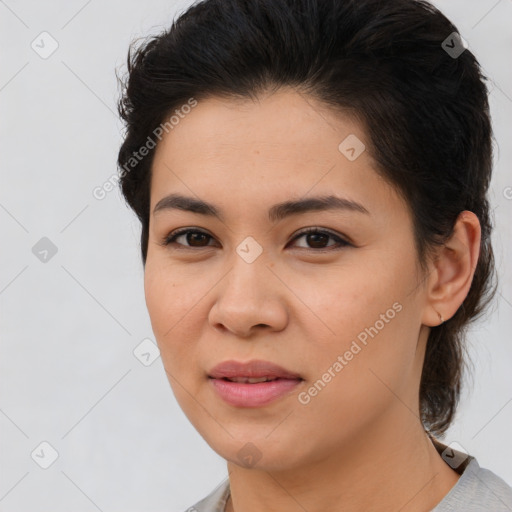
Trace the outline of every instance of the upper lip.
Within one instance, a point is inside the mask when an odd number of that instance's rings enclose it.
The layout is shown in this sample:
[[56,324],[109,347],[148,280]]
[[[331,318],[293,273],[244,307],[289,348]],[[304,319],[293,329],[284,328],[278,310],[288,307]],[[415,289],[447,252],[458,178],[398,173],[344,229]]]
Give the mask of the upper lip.
[[260,360],[254,360],[246,362],[241,362],[231,360],[222,362],[211,369],[208,375],[212,378],[254,378],[269,377],[295,379],[302,379],[298,374],[285,369],[280,366],[268,361]]

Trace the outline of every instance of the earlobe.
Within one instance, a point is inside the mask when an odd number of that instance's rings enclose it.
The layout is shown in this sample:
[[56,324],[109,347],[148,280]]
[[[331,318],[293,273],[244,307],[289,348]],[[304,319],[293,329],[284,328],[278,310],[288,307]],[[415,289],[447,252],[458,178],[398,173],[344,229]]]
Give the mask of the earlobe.
[[469,292],[478,260],[480,251],[481,229],[479,220],[474,213],[466,210],[460,213],[454,227],[453,234],[439,250],[427,288],[427,301],[424,312],[423,319],[423,324],[434,327],[441,324],[452,317],[460,307]]

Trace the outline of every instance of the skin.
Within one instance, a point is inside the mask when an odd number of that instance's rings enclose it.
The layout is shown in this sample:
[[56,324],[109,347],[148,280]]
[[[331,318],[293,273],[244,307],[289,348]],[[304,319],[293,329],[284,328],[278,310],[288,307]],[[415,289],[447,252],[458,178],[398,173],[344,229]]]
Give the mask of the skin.
[[[423,276],[419,270],[409,209],[390,184],[380,178],[368,150],[351,162],[337,148],[350,133],[369,142],[360,124],[287,87],[252,102],[210,98],[202,101],[158,144],[152,170],[149,239],[144,286],[150,319],[172,389],[186,416],[214,451],[227,460],[232,494],[225,510],[238,512],[277,511],[283,512],[386,511],[426,511],[438,504],[458,480],[458,474],[443,461],[426,435],[419,419],[418,400],[422,363],[430,327],[440,324],[438,313],[448,320],[457,310],[468,293],[479,254],[480,226],[475,214],[465,211],[458,217],[453,236]],[[228,360],[266,359],[300,374],[305,379],[296,390],[264,407],[248,408],[229,406],[213,390],[207,374],[216,364]],[[349,211],[315,211],[289,217],[273,225],[266,213],[277,202],[331,193],[362,203],[370,215]],[[306,406],[298,401],[297,394],[310,388],[365,329],[397,302],[403,307]],[[172,192],[212,202],[221,212],[224,220],[174,208],[152,213],[158,201]],[[338,245],[333,238],[320,238],[320,245],[306,236],[295,239],[297,232],[308,227],[327,229],[353,244],[328,251]],[[247,263],[235,250],[248,235],[254,238],[264,251],[253,263]],[[161,242],[172,231],[185,227],[200,229],[212,237],[180,238],[168,247]],[[255,466],[242,463],[237,453],[250,441],[260,454]]]

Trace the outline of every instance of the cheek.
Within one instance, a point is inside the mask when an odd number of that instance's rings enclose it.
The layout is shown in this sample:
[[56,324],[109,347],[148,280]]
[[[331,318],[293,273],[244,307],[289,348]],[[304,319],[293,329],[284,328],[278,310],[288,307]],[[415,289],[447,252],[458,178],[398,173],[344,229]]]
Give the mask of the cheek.
[[[337,438],[341,440],[355,438],[360,430],[374,423],[384,412],[397,403],[397,396],[405,402],[409,401],[407,394],[412,386],[411,373],[414,359],[415,345],[412,338],[407,338],[408,324],[406,308],[400,309],[399,305],[387,318],[389,323],[373,319],[373,315],[368,316],[368,322],[361,328],[358,321],[351,321],[351,329],[344,332],[341,322],[337,325],[338,341],[322,347],[322,351],[312,350],[308,351],[308,357],[311,363],[311,370],[308,376],[308,387],[300,397],[297,413],[297,422],[303,422],[304,436],[317,436],[319,429],[324,431],[325,439]],[[329,411],[329,423],[324,421],[326,411]],[[382,314],[388,311],[383,307]],[[350,317],[345,316],[347,323]]]
[[146,266],[144,277],[144,287],[146,304],[150,318],[153,331],[165,364],[167,355],[173,353],[169,359],[175,360],[192,356],[194,352],[194,340],[200,338],[199,334],[193,334],[202,326],[194,320],[198,313],[201,299],[205,296],[209,288],[207,280],[197,278],[192,276],[188,276],[174,268],[170,268],[150,262]]
[[364,340],[366,330],[378,323],[377,327],[382,329],[381,314],[385,315],[384,320],[393,319],[396,312],[392,305],[403,298],[401,291],[402,286],[390,272],[389,268],[385,269],[383,263],[376,263],[370,272],[366,267],[360,268],[353,266],[346,269],[333,269],[332,273],[326,274],[320,283],[316,277],[310,281],[296,280],[295,290],[300,297],[304,297],[304,301],[315,315],[310,314],[311,319],[308,324],[317,326],[316,337],[310,339],[324,346],[342,350],[348,344],[359,335]]
[[144,284],[146,304],[150,318],[153,331],[160,353],[165,372],[176,399],[186,414],[198,414],[195,410],[195,401],[190,398],[198,394],[200,383],[197,378],[197,362],[199,358],[199,347],[196,341],[202,338],[200,331],[203,327],[201,323],[197,321],[201,298],[205,296],[210,286],[201,279],[185,276],[183,272],[177,272],[175,268],[157,267],[154,262],[150,262],[145,265]]
[[[373,266],[374,271],[352,269],[350,273],[340,273],[324,283],[323,292],[310,294],[311,304],[323,322],[314,318],[309,322],[310,332],[306,339],[310,340],[304,348],[310,363],[309,381],[317,382],[325,401],[343,402],[348,408],[357,403],[359,408],[377,403],[391,393],[387,387],[398,390],[404,383],[404,379],[408,378],[415,359],[417,335],[414,319],[417,314],[410,291],[414,278],[414,271],[408,260],[399,265],[381,261]],[[325,385],[326,393],[323,389],[323,381],[330,381]]]
[[149,314],[156,330],[155,335],[163,336],[170,329],[178,328],[177,322],[193,309],[200,299],[203,288],[201,280],[193,276],[188,276],[177,266],[168,264],[161,258],[148,258],[144,275],[144,287],[146,303]]

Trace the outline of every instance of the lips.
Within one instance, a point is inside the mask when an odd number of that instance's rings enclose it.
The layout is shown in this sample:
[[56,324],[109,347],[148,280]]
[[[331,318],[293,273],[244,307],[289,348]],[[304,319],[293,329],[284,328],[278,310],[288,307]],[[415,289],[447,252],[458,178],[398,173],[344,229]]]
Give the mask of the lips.
[[225,361],[217,365],[209,372],[208,377],[216,379],[225,379],[237,382],[253,383],[279,379],[303,380],[300,375],[268,361],[260,360],[254,360],[244,363],[232,360]]
[[304,380],[300,375],[267,361],[254,360],[246,363],[234,361],[226,361],[215,366],[208,374],[210,384],[215,393],[229,405],[237,407],[262,407],[270,404],[280,398],[288,395],[299,387]]

